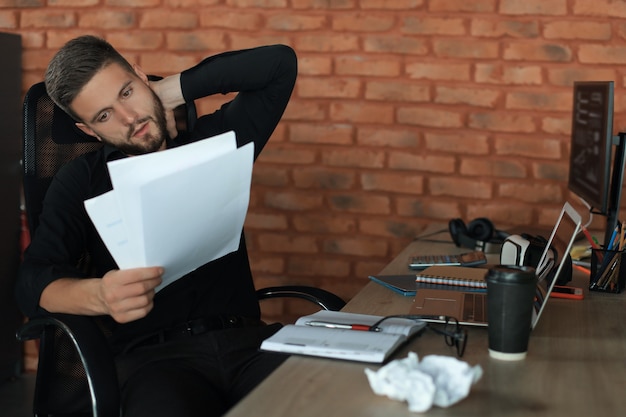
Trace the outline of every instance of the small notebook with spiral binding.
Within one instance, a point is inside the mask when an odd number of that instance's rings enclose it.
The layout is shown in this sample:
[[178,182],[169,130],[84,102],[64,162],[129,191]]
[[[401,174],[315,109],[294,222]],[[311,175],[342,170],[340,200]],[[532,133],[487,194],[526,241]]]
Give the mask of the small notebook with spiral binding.
[[435,265],[425,269],[416,275],[416,282],[422,282],[442,285],[461,286],[481,288],[486,288],[487,286],[485,279],[488,269],[484,268],[479,268],[456,266],[445,266]]

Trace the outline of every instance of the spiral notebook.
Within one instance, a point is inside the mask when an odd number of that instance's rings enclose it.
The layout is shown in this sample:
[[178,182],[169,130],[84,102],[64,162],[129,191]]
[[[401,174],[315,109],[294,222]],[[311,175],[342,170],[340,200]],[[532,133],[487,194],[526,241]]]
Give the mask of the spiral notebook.
[[488,270],[485,268],[480,268],[457,266],[451,266],[435,265],[425,269],[416,275],[416,282],[430,283],[434,284],[470,287],[486,288],[486,284],[485,277]]
[[453,286],[422,282],[417,282],[414,273],[409,275],[376,275],[368,276],[370,280],[395,292],[404,296],[415,296],[417,291],[425,289],[456,290],[460,290],[472,292],[486,292],[486,288],[465,286]]

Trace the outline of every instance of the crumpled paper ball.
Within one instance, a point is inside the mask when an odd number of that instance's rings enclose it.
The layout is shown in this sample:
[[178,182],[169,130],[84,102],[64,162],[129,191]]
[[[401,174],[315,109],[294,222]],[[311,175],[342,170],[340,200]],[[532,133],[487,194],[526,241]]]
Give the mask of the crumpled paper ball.
[[387,396],[391,399],[407,402],[411,412],[424,412],[428,410],[434,405],[441,407],[448,407],[468,396],[472,385],[482,377],[482,368],[478,365],[471,367],[466,363],[455,358],[447,356],[432,355],[426,356],[419,362],[417,354],[410,352],[406,358],[393,360],[376,371],[366,368],[365,371],[371,387],[375,394]]

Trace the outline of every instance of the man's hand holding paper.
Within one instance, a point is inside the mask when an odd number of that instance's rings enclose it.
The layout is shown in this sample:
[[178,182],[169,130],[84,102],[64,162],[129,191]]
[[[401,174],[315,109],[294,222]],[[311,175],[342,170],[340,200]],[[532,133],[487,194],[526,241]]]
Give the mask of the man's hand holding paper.
[[161,277],[163,273],[163,269],[159,267],[146,267],[121,270],[113,270],[104,275],[99,284],[98,298],[102,304],[106,309],[105,313],[111,316],[119,323],[124,323],[136,320],[145,317],[152,309],[155,290],[162,282]]

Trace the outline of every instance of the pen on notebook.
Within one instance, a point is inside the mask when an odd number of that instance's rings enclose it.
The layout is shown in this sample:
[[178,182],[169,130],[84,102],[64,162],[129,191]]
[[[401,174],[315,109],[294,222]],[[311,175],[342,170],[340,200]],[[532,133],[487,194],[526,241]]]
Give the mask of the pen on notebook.
[[364,331],[370,331],[371,326],[363,324],[352,324],[336,323],[320,321],[309,321],[304,324],[309,326],[330,328],[343,329],[355,330]]

